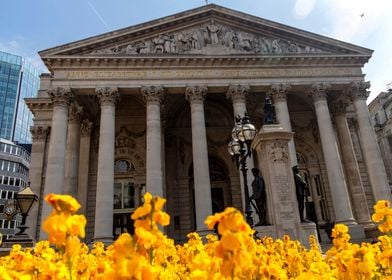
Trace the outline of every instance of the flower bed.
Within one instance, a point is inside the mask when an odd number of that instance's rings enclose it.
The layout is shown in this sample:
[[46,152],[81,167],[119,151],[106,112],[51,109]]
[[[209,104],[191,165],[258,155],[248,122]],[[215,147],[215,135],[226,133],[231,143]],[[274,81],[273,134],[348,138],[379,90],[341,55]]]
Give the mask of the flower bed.
[[96,243],[91,250],[78,238],[84,238],[85,216],[75,214],[81,205],[71,196],[50,194],[44,199],[55,208],[42,227],[49,235],[48,241],[39,241],[33,249],[22,250],[19,245],[14,245],[9,255],[0,259],[0,279],[171,279],[334,279],[392,279],[392,210],[388,201],[379,201],[374,207],[373,221],[379,224],[379,230],[383,233],[374,244],[362,243],[361,245],[349,243],[350,237],[346,225],[337,224],[333,230],[333,247],[323,255],[320,251],[314,237],[310,238],[311,248],[307,249],[295,240],[291,240],[289,236],[275,240],[268,237],[258,240],[253,239],[253,231],[236,208],[227,208],[224,212],[208,217],[205,222],[209,229],[217,228],[218,235],[207,235],[207,242],[203,243],[198,233],[190,233],[188,242],[182,245],[177,245],[160,231],[159,225],[164,226],[169,224],[169,215],[162,211],[165,199],[147,193],[144,197],[144,204],[135,211],[131,217],[134,221],[135,235],[123,234],[111,245],[104,249],[103,243]]

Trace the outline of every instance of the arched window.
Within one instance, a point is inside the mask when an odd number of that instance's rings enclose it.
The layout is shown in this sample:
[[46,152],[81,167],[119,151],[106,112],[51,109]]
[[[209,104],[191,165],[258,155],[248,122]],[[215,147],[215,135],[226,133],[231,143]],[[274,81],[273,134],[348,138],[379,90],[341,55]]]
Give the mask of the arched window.
[[124,159],[120,159],[115,162],[115,166],[114,167],[115,173],[127,173],[135,170],[135,168],[132,162],[129,161]]

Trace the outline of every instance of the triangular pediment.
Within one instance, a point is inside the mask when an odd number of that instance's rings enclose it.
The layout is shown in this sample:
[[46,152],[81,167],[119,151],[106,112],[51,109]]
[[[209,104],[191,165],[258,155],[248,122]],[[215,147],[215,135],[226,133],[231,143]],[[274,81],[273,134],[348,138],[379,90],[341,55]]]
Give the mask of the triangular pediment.
[[308,32],[253,16],[212,4],[160,19],[122,29],[39,52],[42,58],[66,56],[149,56],[182,55],[244,55],[312,55],[316,54],[323,55],[356,55],[370,57],[372,52],[371,50],[316,34]]

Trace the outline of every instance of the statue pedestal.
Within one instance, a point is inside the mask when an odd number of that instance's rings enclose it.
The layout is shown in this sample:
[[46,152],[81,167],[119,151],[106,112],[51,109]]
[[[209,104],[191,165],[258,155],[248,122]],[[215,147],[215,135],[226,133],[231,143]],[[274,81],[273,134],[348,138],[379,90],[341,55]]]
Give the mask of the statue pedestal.
[[287,234],[293,239],[300,240],[304,245],[308,245],[308,237],[312,234],[317,238],[316,224],[312,223],[301,224],[300,221],[296,196],[295,191],[295,185],[291,163],[288,144],[292,138],[294,133],[285,130],[279,125],[273,124],[263,126],[258,133],[252,143],[252,148],[256,151],[257,157],[256,167],[258,167],[265,181],[267,196],[267,221],[271,226],[263,226],[255,228],[258,232],[258,237],[263,237],[264,233],[276,238],[281,238]]

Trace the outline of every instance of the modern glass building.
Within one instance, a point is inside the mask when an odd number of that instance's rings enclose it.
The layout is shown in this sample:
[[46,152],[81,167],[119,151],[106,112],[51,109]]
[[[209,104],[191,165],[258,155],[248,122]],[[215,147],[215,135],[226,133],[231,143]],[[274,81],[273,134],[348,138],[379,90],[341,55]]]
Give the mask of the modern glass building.
[[14,142],[23,143],[31,143],[31,137],[29,128],[32,124],[32,115],[27,106],[25,105],[24,98],[29,97],[36,97],[39,86],[39,71],[32,65],[20,56],[7,53],[0,51],[0,137]]

